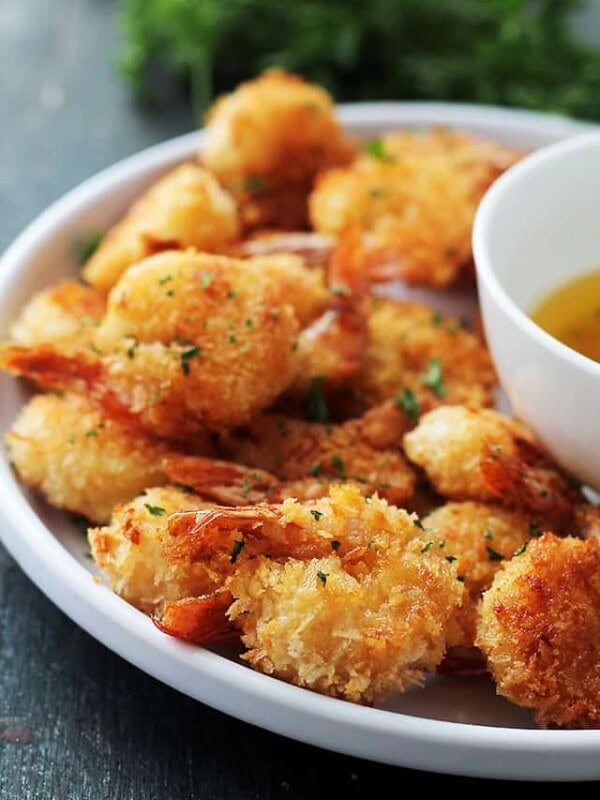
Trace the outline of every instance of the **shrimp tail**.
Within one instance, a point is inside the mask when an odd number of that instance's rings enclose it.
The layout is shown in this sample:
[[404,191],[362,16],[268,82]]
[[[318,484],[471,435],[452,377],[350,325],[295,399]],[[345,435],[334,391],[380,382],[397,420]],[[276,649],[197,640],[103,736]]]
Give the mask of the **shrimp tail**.
[[164,604],[161,615],[152,617],[152,621],[162,632],[186,642],[198,645],[238,637],[239,633],[225,615],[234,599],[228,590],[220,589],[211,594],[198,597],[191,597],[175,601],[168,601]]

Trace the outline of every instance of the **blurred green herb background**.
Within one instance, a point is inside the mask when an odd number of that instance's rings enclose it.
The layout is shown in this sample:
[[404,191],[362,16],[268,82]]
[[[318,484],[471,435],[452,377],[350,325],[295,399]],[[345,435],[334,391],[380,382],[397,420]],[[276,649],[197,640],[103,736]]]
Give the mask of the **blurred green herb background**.
[[559,112],[600,120],[600,49],[577,39],[571,32],[570,18],[587,3],[577,0],[309,0],[122,0],[125,41],[121,64],[123,73],[139,97],[153,97],[153,89],[165,76],[190,87],[196,111],[202,112],[216,93],[231,89],[238,82],[274,65],[294,71],[325,85],[338,100],[375,99],[436,99],[512,105]]

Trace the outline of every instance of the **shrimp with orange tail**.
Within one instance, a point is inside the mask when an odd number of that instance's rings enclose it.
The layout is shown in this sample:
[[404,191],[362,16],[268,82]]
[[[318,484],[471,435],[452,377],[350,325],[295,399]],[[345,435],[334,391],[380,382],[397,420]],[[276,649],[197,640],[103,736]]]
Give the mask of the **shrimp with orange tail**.
[[[443,656],[448,625],[463,596],[463,585],[457,580],[455,568],[437,551],[426,548],[424,535],[411,516],[375,497],[366,502],[354,486],[332,486],[328,497],[305,505],[289,499],[281,505],[175,515],[169,522],[174,541],[165,543],[163,553],[175,563],[214,560],[216,552],[228,553],[231,572],[224,585],[234,598],[226,616],[241,632],[247,651],[243,657],[256,669],[322,693],[362,703],[372,703],[421,680],[425,673],[433,671]],[[202,630],[202,611],[199,603],[195,629]],[[182,625],[182,634],[190,628]]]
[[491,409],[474,410],[459,406],[443,406],[422,416],[417,427],[404,436],[404,448],[409,460],[422,468],[438,492],[449,499],[466,500],[495,501],[507,507],[523,510],[532,516],[532,522],[541,523],[558,532],[567,532],[575,527],[575,507],[586,499],[569,478],[543,451],[532,433],[521,423]]
[[221,437],[219,450],[230,461],[221,461],[171,454],[164,459],[164,468],[173,480],[192,486],[201,494],[217,501],[235,505],[264,500],[275,501],[292,496],[306,500],[326,495],[330,482],[355,482],[366,497],[375,492],[394,504],[403,505],[413,496],[417,480],[415,472],[407,463],[400,449],[402,436],[410,424],[405,412],[390,402],[371,410],[361,418],[338,424],[323,425],[272,414],[259,416],[243,428]]

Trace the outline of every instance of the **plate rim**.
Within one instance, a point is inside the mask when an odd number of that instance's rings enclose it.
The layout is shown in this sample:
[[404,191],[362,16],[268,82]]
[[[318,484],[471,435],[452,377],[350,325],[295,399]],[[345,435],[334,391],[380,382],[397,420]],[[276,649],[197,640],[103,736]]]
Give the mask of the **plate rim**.
[[[28,576],[65,614],[105,646],[160,681],[234,717],[300,741],[379,762],[458,775],[528,779],[566,780],[600,778],[600,730],[572,731],[520,729],[436,720],[356,705],[292,686],[211,652],[165,637],[143,613],[128,605],[104,585],[98,585],[88,571],[66,550],[48,526],[39,518],[16,482],[3,450],[0,462],[0,495],[4,497],[0,514],[6,526],[0,530],[0,539]],[[87,206],[92,206],[121,183],[170,166],[193,154],[203,141],[203,131],[193,131],[136,153],[99,172],[62,196],[30,223],[5,252],[0,262],[0,312],[5,304],[4,297],[19,281],[19,274],[46,239]],[[427,124],[443,118],[448,125],[489,124],[492,117],[498,126],[514,130],[515,125],[534,131],[555,132],[558,137],[599,128],[594,124],[526,110],[453,103],[389,102],[347,104],[337,107],[344,126]],[[535,761],[534,756],[543,757],[543,767]]]

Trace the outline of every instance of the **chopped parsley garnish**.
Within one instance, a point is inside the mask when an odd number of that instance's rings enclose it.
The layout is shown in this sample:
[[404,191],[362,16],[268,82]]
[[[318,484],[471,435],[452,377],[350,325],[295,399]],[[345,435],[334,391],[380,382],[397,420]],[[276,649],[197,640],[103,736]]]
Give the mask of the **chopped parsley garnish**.
[[439,548],[442,549],[445,547],[446,543],[444,539],[442,539],[437,542]]
[[316,521],[319,521],[322,516],[323,516],[323,512],[318,511],[313,509],[313,510],[309,511]]
[[421,376],[421,382],[433,392],[438,397],[444,397],[447,393],[442,373],[441,363],[439,359],[431,359],[428,365],[427,371]]
[[253,323],[253,319],[249,318],[245,320],[245,327],[249,329],[253,327],[254,321]]
[[374,138],[367,141],[364,146],[365,152],[372,157],[385,162],[394,162],[396,159],[385,150],[385,144],[381,138]]
[[169,274],[160,278],[158,282],[161,286],[172,280],[172,276]]
[[93,429],[88,430],[85,435],[89,438],[96,437],[98,436],[98,430],[95,428],[91,428]]
[[160,517],[161,516],[165,516],[167,512],[163,507],[153,505],[145,503],[144,505],[145,507],[151,515]]
[[244,475],[242,483],[242,489],[244,494],[248,493],[252,487],[252,486],[248,477]]
[[518,556],[524,553],[526,550],[529,542],[527,540],[522,543],[522,544],[513,554],[513,556]]
[[254,193],[259,193],[265,190],[266,186],[266,182],[263,178],[256,176],[249,176],[244,179],[243,184],[243,188],[248,191]]
[[322,471],[322,462],[317,462],[311,466],[308,471],[309,474],[314,477],[319,477]]
[[174,290],[170,289],[163,293],[166,295],[164,296],[170,297],[174,296]]
[[542,534],[542,529],[540,525],[536,523],[530,523],[528,532],[530,537],[539,538]]
[[436,310],[432,313],[432,321],[433,325],[437,326],[440,325],[443,319],[443,316],[440,311]]
[[201,356],[202,352],[200,347],[195,346],[184,351],[180,354],[181,366],[184,375],[188,376],[190,372],[190,365],[189,363],[191,359]]
[[488,557],[491,561],[500,561],[504,559],[503,555],[499,553],[495,550],[488,546],[486,546],[486,549]]
[[326,422],[329,418],[329,411],[323,390],[324,377],[320,375],[312,378],[309,390],[304,399],[304,405],[306,417],[308,420],[316,422]]
[[341,542],[338,540],[332,540],[331,545],[331,547],[333,551],[337,551],[341,545]]
[[83,266],[95,252],[103,239],[103,234],[97,231],[95,231],[75,240],[74,245],[74,252],[80,266]]
[[214,279],[214,273],[210,271],[204,271],[200,277],[199,284],[202,289],[206,289],[210,286]]
[[412,390],[409,387],[405,388],[401,394],[396,396],[394,400],[395,405],[404,409],[412,423],[416,423],[419,417],[421,410],[420,402],[419,401]]
[[235,564],[242,550],[245,545],[245,540],[234,540],[231,552],[230,559],[230,563]]
[[457,579],[459,582],[464,583],[465,581],[465,577],[463,575],[459,575],[458,574]]
[[446,561],[450,563],[452,563],[457,560],[457,558],[456,556],[448,555],[450,556],[445,556]]
[[321,571],[317,571],[317,577],[321,582],[324,586],[325,586],[327,582],[328,574]]
[[228,299],[232,299],[236,297],[238,295],[238,291],[231,289],[227,291],[227,297]]
[[414,525],[422,530],[424,530],[424,527],[421,521],[418,517],[417,517],[412,520]]
[[331,463],[338,475],[341,480],[346,480],[347,477],[344,464],[341,458],[337,455],[333,455],[331,458]]
[[339,296],[350,296],[351,293],[349,288],[346,284],[338,283],[340,284],[335,284],[331,286],[330,290],[334,295]]
[[237,337],[233,334],[229,334],[228,339],[228,343],[233,344],[237,343]]
[[433,546],[434,542],[432,541],[428,541],[421,549],[421,553],[425,553],[429,551]]
[[190,486],[185,484],[179,483],[177,483],[177,482],[173,484],[175,488],[176,488],[182,492],[188,494],[190,494],[194,493],[194,489]]
[[133,341],[127,346],[126,354],[129,359],[133,359],[135,356],[135,349],[138,343],[136,337],[128,337]]
[[539,491],[540,496],[545,498],[549,496],[550,494],[549,490],[544,488]]
[[492,531],[488,528],[487,528],[484,533],[484,538],[487,540],[491,540],[493,539],[493,535]]
[[73,523],[83,535],[87,535],[90,524],[88,519],[81,515],[73,515],[71,519]]

